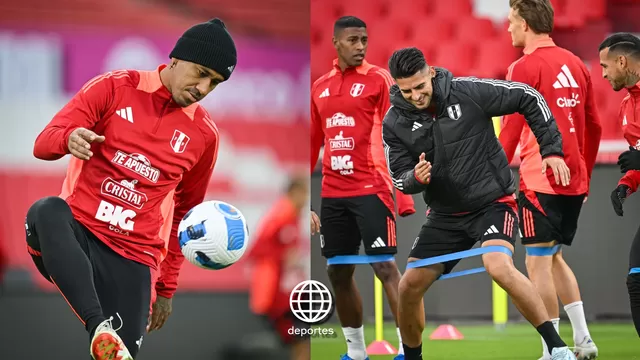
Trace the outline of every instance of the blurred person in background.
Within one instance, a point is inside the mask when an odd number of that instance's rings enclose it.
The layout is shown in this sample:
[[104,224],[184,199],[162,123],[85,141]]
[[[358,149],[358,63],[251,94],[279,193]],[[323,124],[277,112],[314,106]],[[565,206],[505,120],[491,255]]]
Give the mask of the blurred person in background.
[[[72,154],[61,196],[43,198],[32,205],[25,219],[28,250],[41,274],[56,286],[85,327],[91,340],[90,353],[95,360],[117,359],[128,360],[136,358],[145,332],[160,329],[170,315],[179,272],[183,259],[177,237],[178,223],[190,209],[203,201],[218,154],[219,136],[215,125],[204,108],[197,103],[230,77],[237,63],[236,47],[222,20],[215,19],[191,27],[180,37],[170,55],[170,65],[161,65],[154,71],[123,70],[106,73],[91,80],[60,110],[37,138],[33,152],[38,159],[53,161]],[[116,317],[117,329],[111,324]]]
[[7,258],[6,251],[3,244],[0,241],[0,294],[1,296],[4,281],[4,277],[5,269],[7,262]]
[[[630,195],[637,191],[640,181],[640,108],[638,104],[640,100],[640,38],[628,33],[619,33],[610,36],[602,42],[599,48],[599,54],[603,77],[608,80],[614,91],[626,90],[629,94],[623,99],[620,109],[618,123],[621,124],[624,136],[629,145],[629,150],[619,156],[618,162],[624,175],[611,194],[611,201],[617,216],[623,216],[623,204]],[[640,230],[639,228],[632,242],[629,258],[629,272],[627,278],[627,282],[632,318],[639,337],[640,335]]]
[[307,273],[309,267],[308,242],[300,240],[299,224],[302,210],[307,206],[309,199],[309,176],[298,175],[292,177],[285,192],[275,203],[262,219],[254,236],[253,245],[247,256],[252,268],[251,272],[250,307],[255,314],[265,317],[284,344],[291,348],[291,360],[310,360],[310,339],[294,334],[295,329],[307,329],[308,325],[298,320],[291,311],[289,299],[292,291],[298,283],[308,279]]
[[[311,91],[312,112],[311,117],[311,171],[315,168],[320,149],[324,145],[320,218],[315,227],[320,226],[322,254],[325,258],[343,255],[357,255],[362,241],[366,255],[397,254],[395,206],[392,181],[388,172],[383,149],[381,131],[382,119],[390,107],[389,89],[393,81],[387,70],[369,63],[365,59],[368,43],[367,26],[360,18],[345,15],[334,23],[333,44],[338,54],[331,70],[314,82]],[[342,360],[363,360],[367,358],[363,327],[362,300],[354,279],[355,265],[328,265],[328,273],[336,298],[336,307],[347,345],[347,353],[342,356]],[[397,323],[398,286],[401,275],[394,261],[371,263],[375,275],[383,284],[391,311]],[[407,216],[415,213],[412,196],[396,192],[399,216]],[[397,359],[404,359],[403,350],[400,345]],[[398,340],[401,345],[400,331],[397,327]],[[312,221],[317,218],[312,212]]]
[[[577,231],[580,212],[589,191],[589,186],[599,147],[602,130],[594,96],[590,73],[582,60],[566,49],[556,46],[550,35],[554,22],[554,10],[549,0],[510,0],[509,29],[513,46],[523,48],[524,55],[509,67],[507,80],[524,83],[538,90],[547,102],[562,135],[563,154],[571,172],[571,182],[569,186],[556,185],[551,172],[541,173],[542,160],[536,138],[520,113],[504,116],[504,123],[499,137],[510,164],[520,143],[520,189],[518,195],[521,240],[526,250],[526,266],[529,277],[542,297],[555,329],[559,332],[560,313],[558,302],[559,296],[573,328],[574,352],[578,360],[595,359],[598,355],[598,349],[591,337],[587,324],[580,292],[575,275],[564,259],[561,246],[571,246]],[[542,360],[551,359],[546,343],[542,338]]]

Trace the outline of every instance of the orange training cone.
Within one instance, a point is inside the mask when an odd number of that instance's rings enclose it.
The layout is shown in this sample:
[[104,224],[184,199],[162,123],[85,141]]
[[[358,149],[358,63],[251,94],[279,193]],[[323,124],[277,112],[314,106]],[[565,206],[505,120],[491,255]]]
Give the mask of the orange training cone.
[[393,355],[397,354],[397,350],[388,342],[385,340],[378,341],[374,341],[367,347],[366,351],[368,355]]
[[438,327],[430,336],[430,340],[462,340],[464,337],[460,331],[454,326],[449,324],[443,324]]

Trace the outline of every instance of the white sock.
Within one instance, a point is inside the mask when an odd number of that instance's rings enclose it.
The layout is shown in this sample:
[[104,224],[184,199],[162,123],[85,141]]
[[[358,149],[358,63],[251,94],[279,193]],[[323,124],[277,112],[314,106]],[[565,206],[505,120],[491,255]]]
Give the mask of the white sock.
[[[548,350],[547,344],[546,343],[542,337],[541,337],[543,348],[543,359],[551,359],[551,356]],[[552,323],[557,333],[559,334],[559,324],[560,320],[559,318],[555,318],[550,320]]]
[[559,328],[560,322],[560,318],[555,318],[550,320],[552,323],[557,333],[560,334]]
[[398,340],[399,340],[398,355],[403,354],[404,354],[404,351],[402,341],[401,333],[399,328],[396,328],[397,332]]
[[346,340],[347,346],[347,354],[351,359],[356,360],[363,360],[367,357],[364,337],[363,326],[358,328],[344,327],[342,329]]
[[563,306],[570,320],[573,329],[573,333],[574,343],[577,344],[581,343],[585,337],[590,337],[590,334],[587,325],[583,307],[583,301],[579,301]]

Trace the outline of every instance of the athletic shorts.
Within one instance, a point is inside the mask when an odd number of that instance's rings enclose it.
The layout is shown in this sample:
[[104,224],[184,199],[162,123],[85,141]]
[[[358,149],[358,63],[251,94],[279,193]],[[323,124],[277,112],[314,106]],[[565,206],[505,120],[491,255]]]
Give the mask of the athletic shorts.
[[[153,284],[152,272],[148,266],[139,263],[125,258],[116,253],[101,241],[84,226],[75,220],[72,220],[72,227],[74,235],[92,266],[95,289],[105,317],[113,317],[112,325],[116,328],[123,327],[117,332],[134,358],[138,352],[142,342],[150,316]],[[28,216],[27,239],[28,250],[39,272],[51,283],[51,280],[43,261],[38,236],[35,232],[36,226]]]
[[525,245],[556,241],[560,244],[570,246],[572,243],[577,231],[578,221],[585,195],[578,195],[574,196],[566,195],[558,195],[546,194],[526,190],[518,192],[518,204],[520,220],[520,229],[522,244]]
[[308,330],[310,326],[296,318],[291,311],[289,311],[277,318],[265,317],[274,331],[277,333],[282,343],[286,345],[290,345],[309,337],[302,335],[301,331]]
[[340,255],[355,255],[359,254],[360,243],[364,244],[364,250],[367,255],[396,254],[396,225],[394,213],[388,204],[394,205],[390,193],[388,199],[382,200],[386,195],[373,195],[343,198],[322,198],[320,219],[321,223],[321,239],[322,255],[327,258]]
[[[487,240],[504,240],[515,246],[518,222],[515,199],[506,202],[497,202],[489,205],[482,209],[473,212],[460,215],[440,214],[431,211],[427,212],[427,219],[414,242],[409,257],[411,258],[424,259],[469,250],[479,241],[483,242]],[[454,260],[444,263],[444,274],[450,273],[460,260]]]

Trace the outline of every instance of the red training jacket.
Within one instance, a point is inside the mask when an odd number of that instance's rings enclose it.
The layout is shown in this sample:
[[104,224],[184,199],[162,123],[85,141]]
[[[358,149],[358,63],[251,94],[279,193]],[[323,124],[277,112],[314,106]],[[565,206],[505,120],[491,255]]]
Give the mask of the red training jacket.
[[[640,151],[640,107],[637,105],[640,100],[640,82],[631,88],[627,89],[629,93],[622,101],[619,113],[619,121],[623,130],[623,134],[629,145]],[[640,184],[640,171],[636,170],[630,170],[623,176],[619,182],[619,185],[623,184],[628,186],[633,192],[637,191],[638,187]]]
[[[394,188],[388,170],[382,142],[382,120],[390,107],[389,90],[393,82],[391,75],[384,69],[363,61],[362,66],[341,70],[336,59],[333,63],[333,69],[314,82],[311,91],[311,172],[315,167],[320,149],[324,143],[322,193],[322,197],[335,198],[359,196],[378,194],[395,215],[392,193]],[[415,213],[413,198],[400,192],[395,192],[399,213],[403,216]]]
[[262,220],[257,230],[254,242],[247,257],[248,261],[253,264],[250,292],[250,307],[254,313],[268,316],[272,318],[277,318],[290,310],[289,299],[291,292],[297,284],[307,279],[299,262],[302,257],[297,255],[302,251],[299,226],[299,213],[289,198],[283,197],[273,206]]
[[536,139],[529,127],[524,127],[525,121],[521,114],[506,115],[499,137],[510,163],[519,141],[521,149],[520,189],[548,194],[579,195],[588,194],[591,175],[597,157],[602,129],[594,98],[590,75],[584,63],[576,56],[567,50],[555,45],[551,39],[544,39],[524,49],[525,55],[511,65],[508,72],[508,80],[526,83],[539,91],[546,101],[562,135],[564,159],[571,172],[571,180],[569,186],[556,185],[551,169],[545,174],[541,173],[541,157]]
[[75,219],[87,227],[102,241],[121,256],[149,266],[154,271],[160,268],[160,276],[155,286],[158,295],[171,298],[177,287],[177,279],[183,259],[177,237],[177,225],[190,209],[203,201],[217,156],[219,137],[217,128],[204,108],[197,104],[184,108],[173,102],[171,94],[161,82],[159,72],[167,65],[162,65],[155,71],[120,70],[107,73],[90,80],[53,119],[35,141],[34,156],[43,160],[57,160],[68,154],[68,138],[74,129],[83,127],[105,136],[105,142],[91,144],[92,157],[88,162],[72,157],[70,161],[60,197],[64,198],[71,208]]

